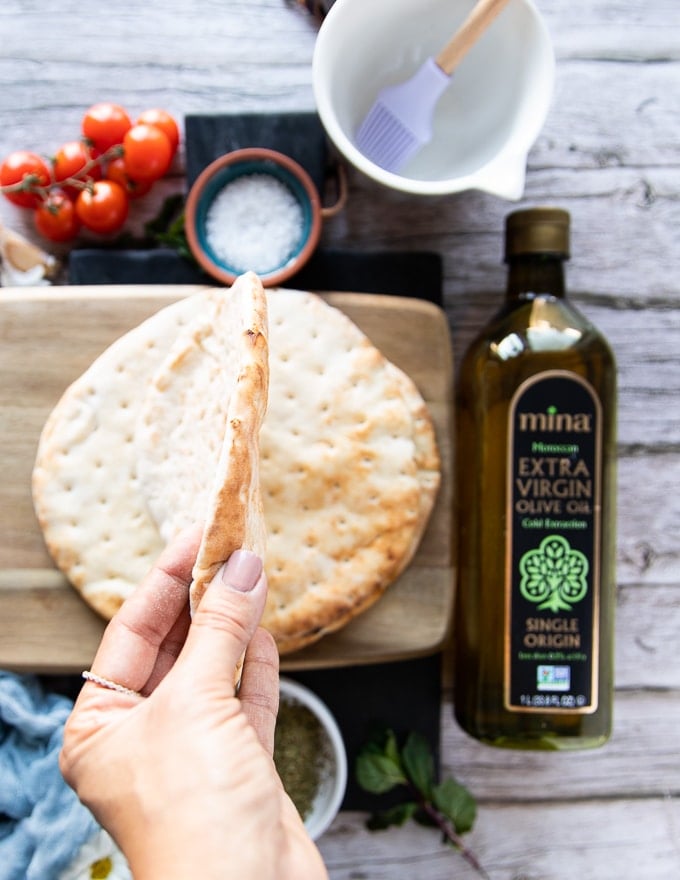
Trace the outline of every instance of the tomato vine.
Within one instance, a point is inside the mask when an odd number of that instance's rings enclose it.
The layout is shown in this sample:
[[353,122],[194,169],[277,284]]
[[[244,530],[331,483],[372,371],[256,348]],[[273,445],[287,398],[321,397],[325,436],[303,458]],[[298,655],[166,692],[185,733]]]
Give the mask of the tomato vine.
[[154,183],[168,172],[179,143],[179,128],[174,118],[166,111],[159,109],[146,110],[133,122],[126,110],[117,104],[101,102],[90,107],[82,118],[80,139],[67,142],[49,159],[24,149],[11,152],[0,164],[0,193],[20,208],[32,210],[36,229],[41,236],[60,242],[71,240],[79,233],[81,225],[97,234],[108,234],[119,230],[127,219],[129,199],[141,197],[149,191]]

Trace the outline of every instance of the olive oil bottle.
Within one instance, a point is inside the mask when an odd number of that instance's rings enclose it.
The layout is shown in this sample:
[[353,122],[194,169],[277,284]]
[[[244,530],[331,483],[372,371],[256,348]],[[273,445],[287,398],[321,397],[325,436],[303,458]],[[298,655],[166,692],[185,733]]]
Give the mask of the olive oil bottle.
[[615,594],[615,475],[616,370],[614,357],[604,337],[566,299],[563,265],[569,254],[569,213],[548,207],[516,211],[506,218],[505,258],[509,268],[505,304],[472,344],[462,360],[457,391],[456,487],[457,491],[458,571],[454,628],[454,711],[462,729],[485,743],[513,748],[574,749],[604,744],[611,730],[613,678],[613,629]]

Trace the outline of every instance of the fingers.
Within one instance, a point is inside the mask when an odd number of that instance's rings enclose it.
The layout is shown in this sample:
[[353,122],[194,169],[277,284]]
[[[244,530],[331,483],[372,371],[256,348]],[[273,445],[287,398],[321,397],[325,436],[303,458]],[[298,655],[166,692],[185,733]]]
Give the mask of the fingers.
[[222,567],[207,588],[194,615],[185,647],[175,669],[190,675],[194,681],[204,681],[207,677],[226,695],[233,695],[235,682],[234,675],[237,664],[254,635],[263,612],[266,599],[267,584],[260,557],[250,551],[236,550]]
[[272,635],[262,628],[258,628],[246,652],[239,693],[239,697],[244,711],[266,751],[272,756],[274,747],[274,732],[279,700],[279,657],[277,648]]
[[192,568],[197,554],[202,530],[197,527],[181,533],[160,555],[154,567],[131,597],[126,601],[107,627],[92,666],[92,671],[135,691],[151,690],[171,665],[181,648],[188,625],[188,596]]
[[163,679],[173,666],[183,647],[190,624],[190,615],[186,602],[174,625],[159,647],[155,665],[144,688],[145,694],[151,693]]

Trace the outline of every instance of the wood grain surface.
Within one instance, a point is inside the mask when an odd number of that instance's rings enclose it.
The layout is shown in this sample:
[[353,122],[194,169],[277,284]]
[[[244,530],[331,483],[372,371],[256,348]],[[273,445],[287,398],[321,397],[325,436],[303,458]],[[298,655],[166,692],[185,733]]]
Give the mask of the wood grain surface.
[[[609,745],[592,753],[553,756],[499,752],[470,741],[453,724],[448,689],[443,695],[442,755],[445,769],[469,784],[480,805],[471,843],[493,880],[671,880],[680,877],[680,522],[680,66],[680,4],[673,0],[535,0],[552,37],[557,61],[555,94],[548,120],[529,155],[524,205],[554,203],[572,214],[572,258],[566,275],[572,298],[610,339],[618,359],[620,377],[617,642],[614,734]],[[177,114],[314,110],[310,69],[317,24],[294,3],[283,0],[148,0],[144,4],[120,0],[105,26],[73,0],[61,0],[58,12],[45,0],[5,0],[0,9],[0,155],[21,147],[49,154],[76,132],[83,109],[98,100],[117,100],[138,111],[157,103]],[[506,275],[501,261],[503,218],[515,206],[476,191],[424,201],[386,190],[350,169],[347,209],[324,225],[322,245],[363,250],[435,250],[443,256],[445,305],[455,352],[459,354],[501,301]],[[466,880],[476,875],[428,829],[407,826],[380,833],[366,832],[363,815],[342,813],[320,842],[332,880]],[[155,213],[166,194],[184,190],[181,154],[170,177],[132,210],[133,229]],[[0,220],[35,238],[30,218],[0,199]]]
[[[4,475],[0,488],[0,668],[54,672],[79,672],[90,665],[104,625],[56,570],[48,556],[32,506],[31,475],[42,424],[68,385],[112,342],[164,306],[201,288],[127,285],[0,289],[0,447],[3,451]],[[444,312],[433,304],[407,298],[346,293],[324,294],[331,304],[345,312],[393,362],[410,374],[431,408],[442,462],[442,485],[428,527],[413,562],[375,605],[338,632],[305,649],[285,657],[281,666],[290,670],[387,661],[428,654],[441,649],[447,637],[453,599],[451,442],[453,365],[448,324]]]

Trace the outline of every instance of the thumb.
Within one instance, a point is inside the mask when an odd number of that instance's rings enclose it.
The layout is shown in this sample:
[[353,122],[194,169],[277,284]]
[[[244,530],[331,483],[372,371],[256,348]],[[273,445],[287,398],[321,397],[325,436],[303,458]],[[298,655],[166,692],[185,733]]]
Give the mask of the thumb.
[[234,672],[257,628],[265,606],[267,585],[261,558],[250,550],[236,550],[218,571],[208,586],[194,615],[180,660],[184,669],[199,680],[207,674],[223,687],[233,690],[235,683]]

